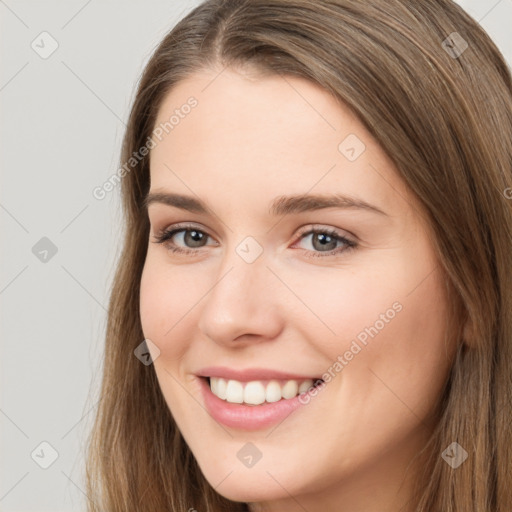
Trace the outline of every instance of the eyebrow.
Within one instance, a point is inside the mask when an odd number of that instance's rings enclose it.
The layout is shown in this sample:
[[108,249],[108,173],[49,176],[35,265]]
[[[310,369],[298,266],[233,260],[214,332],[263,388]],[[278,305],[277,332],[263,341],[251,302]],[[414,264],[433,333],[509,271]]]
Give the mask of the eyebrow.
[[[326,195],[312,194],[306,195],[278,196],[272,201],[269,212],[272,216],[288,215],[328,208],[354,209],[366,210],[386,216],[389,215],[378,207],[358,198],[338,194]],[[191,196],[162,192],[147,193],[142,205],[147,209],[152,203],[158,203],[200,214],[208,214],[208,209],[202,201]]]

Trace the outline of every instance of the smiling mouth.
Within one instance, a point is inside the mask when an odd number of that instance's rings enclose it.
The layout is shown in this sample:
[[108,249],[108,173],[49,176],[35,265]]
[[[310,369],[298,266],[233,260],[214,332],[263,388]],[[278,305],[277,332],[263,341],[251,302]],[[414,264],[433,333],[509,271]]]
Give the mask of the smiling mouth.
[[298,380],[294,379],[284,380],[257,380],[245,382],[232,379],[227,379],[216,377],[205,377],[212,393],[219,398],[229,403],[251,405],[261,405],[291,399],[320,385],[324,382],[322,379],[306,379]]

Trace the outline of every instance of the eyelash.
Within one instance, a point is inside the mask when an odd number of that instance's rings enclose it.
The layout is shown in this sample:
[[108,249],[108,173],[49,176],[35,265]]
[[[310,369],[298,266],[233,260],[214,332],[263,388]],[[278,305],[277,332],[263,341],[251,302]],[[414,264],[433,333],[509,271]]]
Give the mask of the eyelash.
[[[332,256],[341,253],[349,252],[357,247],[357,243],[338,234],[335,230],[327,228],[315,228],[299,233],[299,241],[311,234],[325,234],[344,244],[346,247],[339,247],[327,252],[304,250],[308,254],[305,256],[314,258]],[[184,249],[179,247],[174,244],[165,244],[176,234],[183,231],[196,231],[205,235],[208,237],[208,234],[192,225],[179,225],[171,229],[165,229],[161,230],[156,234],[154,243],[164,244],[169,251],[183,255],[196,254],[201,249]]]

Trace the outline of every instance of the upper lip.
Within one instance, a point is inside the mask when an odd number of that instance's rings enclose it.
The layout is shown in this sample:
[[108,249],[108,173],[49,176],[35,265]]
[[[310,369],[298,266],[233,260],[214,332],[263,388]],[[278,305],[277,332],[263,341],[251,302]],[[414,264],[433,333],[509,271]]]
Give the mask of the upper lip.
[[200,377],[215,377],[246,382],[258,380],[297,380],[320,379],[319,377],[307,376],[270,369],[260,368],[234,369],[220,366],[213,366],[203,368],[196,374]]

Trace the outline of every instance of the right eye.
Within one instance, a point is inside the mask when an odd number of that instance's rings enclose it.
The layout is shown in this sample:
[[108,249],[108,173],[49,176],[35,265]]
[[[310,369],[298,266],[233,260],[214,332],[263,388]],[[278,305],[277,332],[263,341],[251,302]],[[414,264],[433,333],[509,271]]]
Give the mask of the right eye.
[[[185,226],[176,226],[159,231],[155,236],[155,243],[159,243],[162,244],[173,253],[188,254],[195,253],[200,248],[205,247],[205,242],[210,236],[203,231],[198,229],[194,226],[187,225]],[[172,239],[181,239],[183,246],[185,247],[176,244]]]

